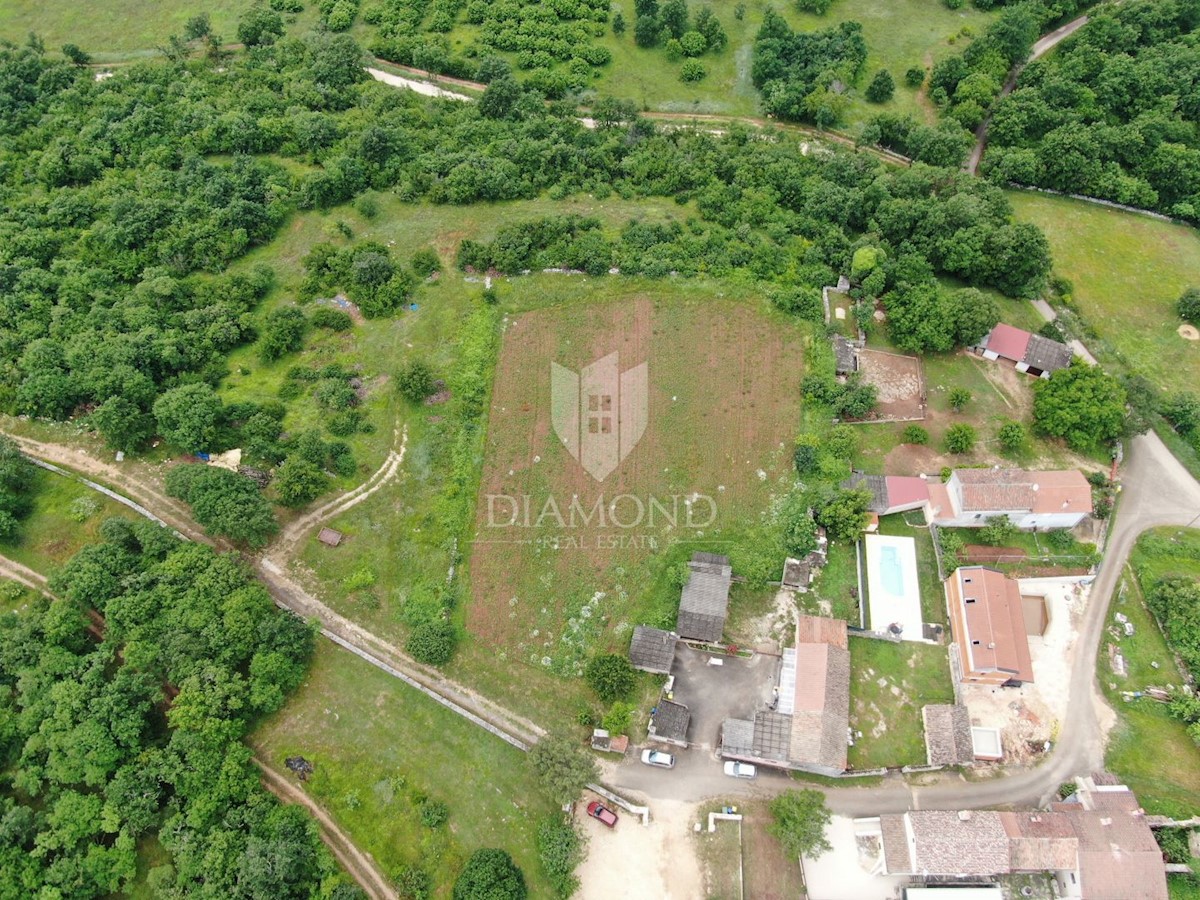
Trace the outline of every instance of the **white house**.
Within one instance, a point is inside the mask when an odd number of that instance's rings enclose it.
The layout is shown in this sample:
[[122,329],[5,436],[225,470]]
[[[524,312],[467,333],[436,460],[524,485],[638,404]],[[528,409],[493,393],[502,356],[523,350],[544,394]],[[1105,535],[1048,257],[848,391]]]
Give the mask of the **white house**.
[[1007,516],[1022,530],[1072,528],[1092,512],[1091,488],[1084,476],[1077,470],[1033,472],[1021,470],[981,469],[955,469],[946,484],[930,483],[925,515],[928,522],[943,527],[984,527],[992,517]]

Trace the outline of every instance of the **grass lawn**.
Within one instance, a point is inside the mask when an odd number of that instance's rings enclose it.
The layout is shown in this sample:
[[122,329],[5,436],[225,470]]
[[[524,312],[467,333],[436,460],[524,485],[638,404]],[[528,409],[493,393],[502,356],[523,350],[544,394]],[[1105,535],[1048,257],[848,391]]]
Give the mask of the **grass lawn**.
[[707,817],[710,812],[719,812],[726,806],[725,802],[707,804],[700,809],[697,820],[705,824],[702,830],[693,836],[697,843],[697,853],[701,865],[705,888],[705,895],[708,900],[740,900],[743,895],[742,888],[743,840],[742,823],[733,821],[718,821],[714,833],[707,830]]
[[932,537],[928,528],[923,525],[923,514],[919,511],[882,517],[879,528],[879,534],[911,537],[915,540],[923,622],[947,624],[946,607],[942,584],[938,577],[936,557]]
[[1170,900],[1200,900],[1200,879],[1193,875],[1168,875],[1168,888]]
[[[1182,683],[1181,675],[1162,635],[1143,600],[1142,589],[1163,574],[1189,574],[1200,579],[1200,531],[1187,532],[1175,543],[1179,530],[1165,527],[1141,536],[1130,561],[1139,578],[1125,577],[1111,611],[1126,615],[1135,628],[1134,636],[1115,638],[1110,628],[1098,658],[1098,674],[1100,683],[1120,719],[1111,736],[1106,759],[1107,768],[1120,776],[1136,793],[1148,812],[1184,818],[1200,813],[1200,751],[1181,722],[1170,717],[1164,705],[1147,699],[1125,702],[1120,692]],[[1128,674],[1124,679],[1114,675],[1109,660],[1110,646],[1115,644],[1125,658]]]
[[[188,19],[201,12],[209,14],[214,33],[230,44],[237,40],[237,23],[242,14],[253,5],[253,0],[210,0],[200,6],[176,0],[106,0],[101,4],[81,6],[61,0],[6,0],[0,6],[0,38],[22,44],[31,31],[43,39],[48,49],[56,50],[65,43],[74,43],[92,55],[97,62],[111,62],[157,54],[156,48],[166,44],[170,35],[181,34]],[[285,16],[285,21],[299,21],[303,26],[316,22],[315,4],[306,4],[307,10],[298,16]]]
[[924,764],[927,760],[920,708],[926,704],[954,702],[946,647],[912,642],[894,642],[854,637],[850,642],[852,680],[850,724],[855,733],[855,745],[849,748],[849,763],[854,770]]
[[[537,856],[535,836],[538,822],[554,810],[540,793],[524,754],[364,661],[322,640],[305,683],[289,700],[285,707],[257,728],[250,739],[257,752],[270,766],[287,775],[283,759],[298,753],[315,764],[315,775],[303,786],[336,819],[359,847],[373,855],[384,871],[394,876],[401,868],[417,864],[434,876],[438,897],[446,897],[466,858],[479,847],[499,847],[509,851],[524,873],[532,896],[552,896]],[[423,826],[420,815],[423,798],[445,803],[449,811],[447,823],[435,829]]]
[[766,801],[752,801],[739,803],[739,810],[744,816],[741,826],[744,885],[743,897],[751,898],[791,898],[804,896],[802,875],[798,858],[785,853],[779,841],[768,830],[773,820]]
[[1104,363],[1118,363],[1121,369],[1146,376],[1164,390],[1192,389],[1200,379],[1200,341],[1187,341],[1176,332],[1181,323],[1174,310],[1175,301],[1186,287],[1200,284],[1200,238],[1195,229],[1065,198],[1015,191],[1008,194],[1019,219],[1037,224],[1046,234],[1052,248],[1055,272],[1073,281],[1075,302],[1087,324],[1093,329],[1100,340],[1086,339],[1089,349]]
[[[932,106],[917,99],[917,92],[903,84],[903,73],[911,66],[928,66],[963,47],[962,37],[955,46],[949,42],[967,28],[980,35],[994,14],[983,13],[968,5],[954,12],[934,0],[839,0],[823,18],[798,12],[789,4],[773,4],[765,0],[748,0],[744,20],[736,21],[733,3],[713,3],[713,9],[730,39],[725,51],[700,57],[709,74],[703,81],[689,85],[678,80],[681,63],[668,61],[664,48],[638,49],[632,37],[634,18],[632,0],[619,0],[613,8],[620,9],[630,28],[619,39],[609,32],[600,42],[613,53],[613,60],[596,83],[598,92],[632,100],[641,107],[662,111],[739,115],[758,115],[758,95],[751,81],[752,48],[766,8],[773,6],[797,30],[814,30],[832,27],[845,20],[862,23],[869,54],[862,82],[854,93],[842,126],[854,131],[868,118],[881,112],[895,112],[933,121]],[[879,68],[888,68],[897,84],[894,98],[884,105],[867,104],[860,93]]]
[[33,513],[21,521],[17,535],[13,540],[0,540],[0,553],[38,572],[48,576],[86,544],[97,541],[99,528],[106,518],[116,515],[134,518],[133,512],[72,479],[41,469],[36,469]]

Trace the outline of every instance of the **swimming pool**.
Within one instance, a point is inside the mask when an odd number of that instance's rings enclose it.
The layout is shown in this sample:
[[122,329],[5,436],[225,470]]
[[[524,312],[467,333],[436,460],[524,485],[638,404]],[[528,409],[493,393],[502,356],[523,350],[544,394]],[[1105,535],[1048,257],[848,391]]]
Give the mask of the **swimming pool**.
[[899,631],[901,638],[907,640],[924,640],[920,592],[916,556],[916,541],[911,537],[888,535],[869,534],[864,537],[865,557],[865,571],[868,627],[875,632]]
[[879,568],[880,582],[886,591],[896,597],[904,597],[904,580],[903,569],[898,549],[893,546],[885,546],[880,549]]

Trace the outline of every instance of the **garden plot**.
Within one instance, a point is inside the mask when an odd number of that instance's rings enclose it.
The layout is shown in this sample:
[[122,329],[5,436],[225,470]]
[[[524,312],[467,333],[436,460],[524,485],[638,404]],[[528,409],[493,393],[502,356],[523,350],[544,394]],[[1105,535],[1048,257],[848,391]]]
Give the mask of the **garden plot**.
[[860,372],[864,383],[875,386],[878,393],[878,400],[870,421],[911,421],[924,419],[926,413],[925,388],[920,359],[913,357],[864,348],[859,351]]

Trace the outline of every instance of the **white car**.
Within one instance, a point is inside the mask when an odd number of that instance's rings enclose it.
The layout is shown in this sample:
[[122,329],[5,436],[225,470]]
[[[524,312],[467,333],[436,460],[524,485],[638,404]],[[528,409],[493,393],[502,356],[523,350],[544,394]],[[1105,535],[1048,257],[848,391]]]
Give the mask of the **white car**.
[[754,765],[735,761],[728,761],[724,763],[724,774],[728,776],[736,778],[753,779],[756,775],[756,768]]
[[646,765],[665,768],[673,768],[675,764],[675,757],[671,754],[661,751],[650,749],[646,749],[642,751],[641,761]]

